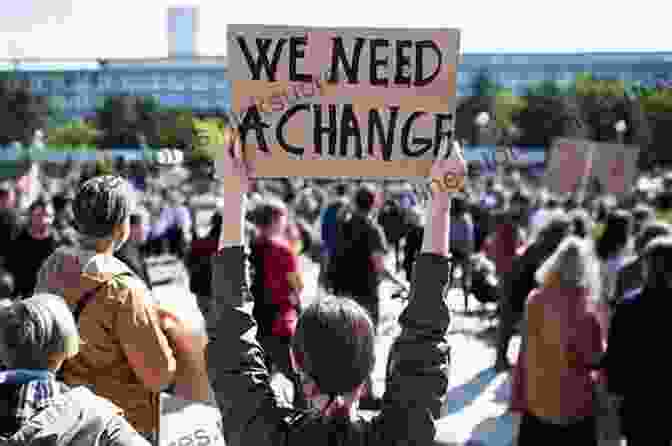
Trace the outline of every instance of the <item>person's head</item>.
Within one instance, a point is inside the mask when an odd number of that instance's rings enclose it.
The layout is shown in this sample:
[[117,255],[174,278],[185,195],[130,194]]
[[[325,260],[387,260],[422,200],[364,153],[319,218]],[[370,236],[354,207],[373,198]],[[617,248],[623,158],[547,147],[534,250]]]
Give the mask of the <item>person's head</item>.
[[559,211],[555,211],[550,214],[548,219],[539,231],[535,241],[535,245],[550,253],[554,251],[563,239],[572,233],[572,222],[566,213]]
[[343,198],[347,197],[350,191],[347,183],[338,183],[334,188],[334,192],[337,198]]
[[588,289],[594,298],[600,297],[600,267],[591,245],[588,241],[572,235],[563,240],[552,255],[542,264],[535,274],[536,281],[545,287],[559,287],[567,289]]
[[136,242],[140,242],[144,241],[145,237],[145,227],[144,227],[142,215],[137,213],[135,213],[130,215],[129,221],[130,229],[129,235],[129,239]]
[[658,221],[654,221],[645,225],[635,242],[635,249],[638,254],[642,255],[647,245],[655,238],[665,236],[672,236],[672,225]]
[[2,181],[0,184],[0,209],[5,209],[14,208],[16,203],[16,194],[14,189],[11,184],[7,181]]
[[70,309],[61,297],[49,294],[39,294],[29,298],[4,305],[0,310],[0,362],[12,369],[48,369],[55,371],[61,366],[64,360],[74,357],[79,351],[80,340],[77,327]]
[[289,212],[285,203],[277,197],[268,197],[258,207],[255,211],[256,217],[256,224],[260,231],[265,235],[274,236],[285,234],[289,221]]
[[672,288],[672,274],[669,273],[672,271],[672,237],[668,236],[664,236],[655,238],[647,244],[643,254],[644,262],[643,267],[645,288],[668,290]]
[[369,214],[374,211],[377,203],[378,197],[378,192],[374,186],[370,184],[364,184],[356,191],[354,199],[354,203],[359,211],[365,214]]
[[597,242],[596,247],[597,254],[600,259],[605,260],[619,252],[626,247],[630,239],[632,222],[632,217],[630,213],[621,209],[617,209],[608,214],[604,232]]
[[593,226],[593,222],[590,216],[589,212],[584,209],[580,208],[576,208],[569,213],[570,218],[572,222],[572,230],[573,234],[581,238],[587,238],[592,237]]
[[466,197],[462,195],[458,195],[453,198],[451,205],[451,212],[452,216],[456,217],[460,217],[468,212],[468,203]]
[[221,232],[223,224],[223,215],[219,212],[215,212],[212,216],[210,220],[210,231],[209,233],[212,239],[213,238],[219,239]]
[[80,186],[73,201],[73,211],[76,228],[85,240],[94,242],[98,251],[116,251],[127,241],[130,235],[130,216],[133,210],[133,206],[130,188],[126,180],[117,176],[99,176],[90,179]]
[[45,198],[40,198],[31,204],[29,208],[30,222],[30,229],[32,234],[47,234],[54,220],[54,208],[50,201]]
[[640,205],[635,206],[632,212],[632,218],[633,222],[632,227],[632,231],[633,235],[637,236],[645,226],[649,222],[655,217],[655,211],[650,207],[642,204],[638,204]]
[[527,225],[527,218],[532,202],[532,198],[526,190],[522,189],[515,192],[511,198],[509,206],[509,212],[522,224]]
[[11,299],[14,294],[15,288],[15,283],[14,278],[12,274],[6,270],[0,268],[0,299]]
[[347,298],[328,297],[312,304],[300,316],[291,346],[293,361],[296,369],[302,377],[304,394],[310,400],[322,395],[328,398],[342,397],[347,400],[354,401],[358,398],[364,384],[372,372],[375,360],[374,326],[368,313],[356,302]]

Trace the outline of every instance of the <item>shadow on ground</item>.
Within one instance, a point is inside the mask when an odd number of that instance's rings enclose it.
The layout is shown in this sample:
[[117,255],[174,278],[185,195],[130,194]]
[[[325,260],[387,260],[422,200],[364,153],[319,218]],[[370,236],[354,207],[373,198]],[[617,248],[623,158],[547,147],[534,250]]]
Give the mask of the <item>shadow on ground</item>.
[[441,417],[447,416],[460,411],[475,401],[493,380],[497,377],[497,373],[494,368],[490,367],[481,371],[466,383],[456,387],[448,391],[446,402],[443,408]]

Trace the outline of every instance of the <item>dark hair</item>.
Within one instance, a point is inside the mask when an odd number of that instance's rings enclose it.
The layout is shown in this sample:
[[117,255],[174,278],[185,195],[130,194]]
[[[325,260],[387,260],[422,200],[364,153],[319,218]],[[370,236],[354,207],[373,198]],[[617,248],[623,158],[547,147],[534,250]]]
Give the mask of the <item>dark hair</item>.
[[354,301],[347,298],[328,297],[309,306],[299,318],[295,335],[292,339],[292,348],[296,359],[302,371],[315,381],[321,392],[332,397],[351,392],[364,382],[371,373],[374,365],[375,355],[374,329],[372,321],[366,310]]
[[116,176],[99,176],[90,179],[81,185],[76,194],[73,204],[73,212],[75,219],[75,224],[78,231],[87,236],[98,238],[105,238],[111,236],[116,226],[123,223],[130,213],[131,201],[130,202],[128,183],[123,178]]
[[648,244],[654,239],[658,237],[672,235],[672,226],[666,223],[658,221],[654,221],[654,222],[647,224],[643,229],[635,243],[635,248],[637,252],[642,253]]
[[36,209],[42,208],[46,209],[50,207],[54,208],[53,207],[51,201],[46,197],[42,196],[37,199],[30,204],[29,209],[29,213],[33,213]]
[[631,233],[632,217],[630,213],[622,209],[618,209],[610,213],[607,217],[605,230],[603,234],[596,243],[596,251],[597,255],[601,260],[605,260],[625,247],[629,239]]
[[211,227],[209,232],[208,237],[212,239],[219,239],[222,230],[223,222],[223,217],[220,212],[215,212],[212,216],[210,220]]
[[139,214],[131,214],[130,217],[130,224],[133,225],[141,224],[142,222],[142,216]]
[[648,288],[667,288],[670,281],[668,278],[669,272],[672,268],[672,237],[668,236],[663,236],[655,238],[649,242],[644,250],[644,256],[647,268],[646,270],[645,285]]
[[572,221],[573,233],[577,236],[582,238],[586,238],[591,236],[590,230],[591,222],[591,218],[588,212],[580,208],[575,208],[570,213],[570,217]]
[[284,214],[287,210],[285,205],[278,199],[267,199],[254,210],[255,222],[258,227],[267,228],[274,224],[280,216]]
[[345,183],[340,183],[336,185],[335,190],[336,195],[340,197],[346,196],[349,192],[349,186]]
[[368,212],[372,209],[375,202],[376,194],[375,188],[371,185],[365,184],[360,187],[357,191],[355,195],[355,203],[358,209],[364,212]]
[[464,196],[458,195],[453,198],[451,205],[451,215],[455,217],[463,216],[468,210],[468,204],[466,199]]

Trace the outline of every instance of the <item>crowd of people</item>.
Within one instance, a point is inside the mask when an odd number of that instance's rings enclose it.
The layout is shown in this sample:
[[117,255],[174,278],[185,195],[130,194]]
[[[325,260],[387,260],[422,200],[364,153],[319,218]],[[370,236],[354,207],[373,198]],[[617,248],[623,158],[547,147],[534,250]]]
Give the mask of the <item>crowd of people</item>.
[[[461,191],[428,191],[424,185],[397,182],[279,180],[251,181],[243,163],[229,162],[218,175],[237,179],[223,188],[218,180],[186,178],[166,184],[166,172],[119,164],[114,175],[69,166],[56,176],[39,178],[41,194],[23,209],[12,181],[0,183],[0,291],[4,309],[0,310],[0,444],[6,437],[29,445],[43,434],[33,421],[60,419],[58,433],[42,421],[43,430],[56,436],[53,444],[138,444],[158,442],[160,392],[175,386],[177,376],[207,376],[222,411],[226,444],[287,444],[291,442],[342,444],[430,444],[446,392],[450,350],[445,341],[450,315],[444,299],[444,287],[461,287],[467,312],[471,297],[497,306],[496,370],[513,374],[511,410],[521,415],[518,445],[549,441],[585,444],[617,443],[623,435],[630,445],[670,443],[672,435],[666,431],[663,412],[651,407],[651,397],[665,392],[648,367],[664,332],[672,255],[672,177],[657,172],[645,182],[656,187],[636,188],[626,196],[554,194],[523,172],[508,172],[502,177],[469,177],[466,163],[458,155],[435,163],[433,174],[456,168],[469,178]],[[189,273],[189,286],[208,325],[211,339],[191,333],[180,317],[161,307],[148,270],[147,258],[167,253],[183,263]],[[380,283],[386,279],[396,284],[408,302],[398,321],[402,329],[389,355],[385,395],[374,395],[372,383],[375,338],[380,324]],[[301,255],[318,264],[321,296],[306,303]],[[293,387],[293,401],[279,401],[269,383],[276,374],[284,375]],[[213,197],[207,226],[202,223],[194,196]],[[518,358],[511,364],[508,344],[517,332],[523,340]],[[369,423],[355,417],[358,408],[381,413]],[[189,389],[194,398],[208,398],[209,385]]]

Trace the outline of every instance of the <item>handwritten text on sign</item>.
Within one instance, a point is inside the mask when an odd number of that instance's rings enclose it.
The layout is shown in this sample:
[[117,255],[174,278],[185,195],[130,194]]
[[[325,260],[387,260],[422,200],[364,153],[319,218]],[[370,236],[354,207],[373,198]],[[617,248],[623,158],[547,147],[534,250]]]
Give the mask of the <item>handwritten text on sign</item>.
[[354,176],[391,177],[426,176],[443,139],[452,137],[454,126],[455,82],[459,37],[458,30],[331,29],[230,25],[228,36],[229,70],[233,88],[232,106],[246,149],[256,157],[257,176]]

